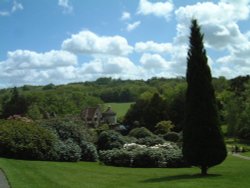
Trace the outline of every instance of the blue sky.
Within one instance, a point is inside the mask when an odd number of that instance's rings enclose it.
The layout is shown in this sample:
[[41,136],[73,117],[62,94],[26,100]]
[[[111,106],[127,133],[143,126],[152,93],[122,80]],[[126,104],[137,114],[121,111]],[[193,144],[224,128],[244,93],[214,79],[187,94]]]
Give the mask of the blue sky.
[[188,46],[189,25],[192,18],[197,18],[205,35],[205,44],[213,76],[223,76],[230,78],[240,75],[250,74],[250,27],[249,23],[250,5],[250,0],[230,0],[198,1],[192,0],[186,1],[178,0],[50,0],[0,0],[0,42],[0,87],[12,87],[26,84],[41,85],[50,83],[59,84],[97,79],[99,77],[107,76],[124,79],[147,79],[154,76],[161,77],[168,77],[185,76],[186,66],[186,57]]

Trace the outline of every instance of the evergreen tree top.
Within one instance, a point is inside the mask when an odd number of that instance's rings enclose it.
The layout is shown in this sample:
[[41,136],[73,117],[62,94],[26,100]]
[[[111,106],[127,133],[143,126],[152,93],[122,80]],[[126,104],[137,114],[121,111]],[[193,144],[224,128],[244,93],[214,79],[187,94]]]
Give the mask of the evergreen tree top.
[[191,34],[189,38],[189,48],[187,60],[188,67],[187,70],[187,80],[188,84],[192,79],[199,81],[201,78],[210,80],[211,81],[212,78],[209,66],[208,67],[208,62],[205,48],[204,47],[203,42],[204,34],[201,33],[201,29],[196,19],[191,20],[191,28],[190,26]]

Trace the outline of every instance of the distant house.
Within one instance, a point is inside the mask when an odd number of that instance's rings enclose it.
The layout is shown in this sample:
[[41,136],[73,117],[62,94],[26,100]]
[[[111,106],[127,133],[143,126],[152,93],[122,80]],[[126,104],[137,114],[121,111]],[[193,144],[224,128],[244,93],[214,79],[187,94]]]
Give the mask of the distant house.
[[84,109],[81,113],[81,117],[85,122],[86,125],[88,125],[92,126],[97,127],[102,123],[106,123],[110,125],[115,125],[117,122],[116,113],[109,107],[103,112],[101,112],[101,110],[100,106],[96,106],[98,107],[88,107]]
[[88,107],[83,110],[81,114],[81,118],[84,120],[86,125],[91,125],[96,127],[99,126],[99,125],[101,121],[102,116],[101,109],[98,105],[97,107]]
[[102,118],[103,122],[108,124],[111,125],[115,125],[117,123],[116,114],[111,108],[112,107],[108,107],[107,110],[102,113]]

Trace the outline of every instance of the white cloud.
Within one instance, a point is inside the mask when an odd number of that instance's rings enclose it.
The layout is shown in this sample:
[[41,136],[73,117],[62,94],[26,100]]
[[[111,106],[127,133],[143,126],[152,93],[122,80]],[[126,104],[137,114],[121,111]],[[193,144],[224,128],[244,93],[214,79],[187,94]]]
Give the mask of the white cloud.
[[58,0],[58,5],[62,7],[63,8],[63,12],[66,13],[71,13],[73,11],[73,7],[70,3],[69,0]]
[[82,31],[77,34],[73,34],[70,38],[63,41],[62,45],[62,49],[65,50],[78,54],[103,54],[110,55],[125,56],[132,52],[133,48],[129,45],[126,39],[120,36],[99,36],[94,33],[90,31]]
[[135,51],[138,52],[145,52],[162,53],[170,53],[172,52],[172,48],[173,48],[171,43],[157,43],[153,41],[149,41],[145,42],[137,42],[135,45]]
[[6,11],[0,11],[0,16],[9,16],[10,14],[10,12]]
[[11,11],[13,13],[19,10],[23,10],[24,9],[22,4],[17,2],[18,1],[14,1],[13,4]]
[[171,0],[169,0],[164,2],[160,2],[152,3],[147,0],[140,0],[139,6],[137,12],[138,14],[145,15],[149,15],[151,14],[158,17],[163,17],[168,20],[171,15],[172,11],[174,10],[174,6]]
[[13,84],[17,85],[30,84],[47,84],[52,82],[57,84],[62,83],[66,81],[74,81],[76,78],[77,57],[69,52],[63,51],[58,51],[52,50],[48,52],[42,53],[38,53],[33,51],[25,50],[15,50],[17,51],[8,52],[6,61],[0,61],[0,66],[1,72],[0,77],[3,83],[7,85],[11,85]]
[[109,74],[113,74],[128,73],[132,73],[132,72],[136,73],[136,67],[131,60],[125,57],[104,56],[103,56],[96,56],[93,60],[88,63],[83,64],[82,71],[85,73],[90,73]]
[[205,35],[205,39],[209,46],[219,48],[221,49],[226,48],[233,43],[237,43],[242,36],[239,28],[237,22],[242,20],[246,20],[249,16],[250,9],[249,8],[249,1],[243,0],[237,2],[225,0],[222,0],[216,4],[212,2],[208,2],[200,3],[200,2],[194,5],[190,5],[183,7],[181,7],[175,11],[177,18],[178,22],[177,31],[178,37],[186,36],[189,32],[189,26],[191,18],[196,18],[202,26],[202,30],[204,31]]
[[137,21],[131,24],[128,24],[127,27],[127,31],[129,31],[129,32],[137,28],[141,23],[140,21]]
[[127,79],[141,79],[142,74],[143,70],[141,67],[135,65],[129,58],[125,57],[105,56],[95,56],[94,59],[87,63],[84,63],[80,69],[79,70],[78,75],[82,75],[90,80],[94,80],[99,77],[103,77],[103,76],[116,78]]
[[122,15],[120,19],[124,21],[125,20],[129,20],[131,17],[130,13],[125,11],[122,13]]
[[[193,5],[189,5],[184,7],[179,7],[175,12],[178,21],[177,28],[177,35],[174,41],[175,46],[186,44],[188,43],[189,29],[190,21],[192,18],[196,18],[200,24],[202,32],[204,32],[204,36],[205,44],[206,48],[214,50],[218,53],[222,52],[223,57],[216,59],[211,58],[211,61],[215,61],[214,62],[211,67],[217,77],[220,73],[226,77],[230,77],[242,74],[248,69],[250,60],[250,44],[248,32],[242,33],[238,24],[239,21],[243,22],[249,19],[250,9],[249,5],[250,1],[248,0],[233,1],[229,0],[220,0],[218,3],[210,2],[197,3]],[[241,70],[242,72],[238,71],[238,74],[233,70]],[[225,62],[222,67],[221,62]],[[227,54],[225,57],[225,53]],[[228,70],[232,70],[231,72]]]
[[140,62],[145,69],[150,69],[152,70],[157,69],[155,70],[160,69],[168,69],[170,66],[170,62],[167,62],[163,57],[158,54],[151,54],[145,53],[145,55],[144,53],[140,59]]
[[0,11],[0,16],[9,16],[17,11],[20,11],[24,9],[23,5],[20,3],[14,0],[13,3],[11,10],[7,11]]
[[3,62],[1,62],[5,64],[5,68],[16,69],[20,69],[41,68],[49,68],[73,65],[77,64],[77,57],[69,52],[65,51],[57,51],[53,50],[48,52],[42,53],[38,53],[33,51],[25,50],[15,50],[17,51],[8,52],[7,56],[7,60]]

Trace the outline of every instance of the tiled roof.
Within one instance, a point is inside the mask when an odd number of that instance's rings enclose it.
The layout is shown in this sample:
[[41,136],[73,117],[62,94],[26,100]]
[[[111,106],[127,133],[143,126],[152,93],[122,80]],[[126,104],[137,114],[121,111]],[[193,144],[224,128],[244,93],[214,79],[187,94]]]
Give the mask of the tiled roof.
[[87,107],[89,108],[85,108],[82,113],[82,118],[89,119],[93,119],[96,113],[99,109],[99,107]]

